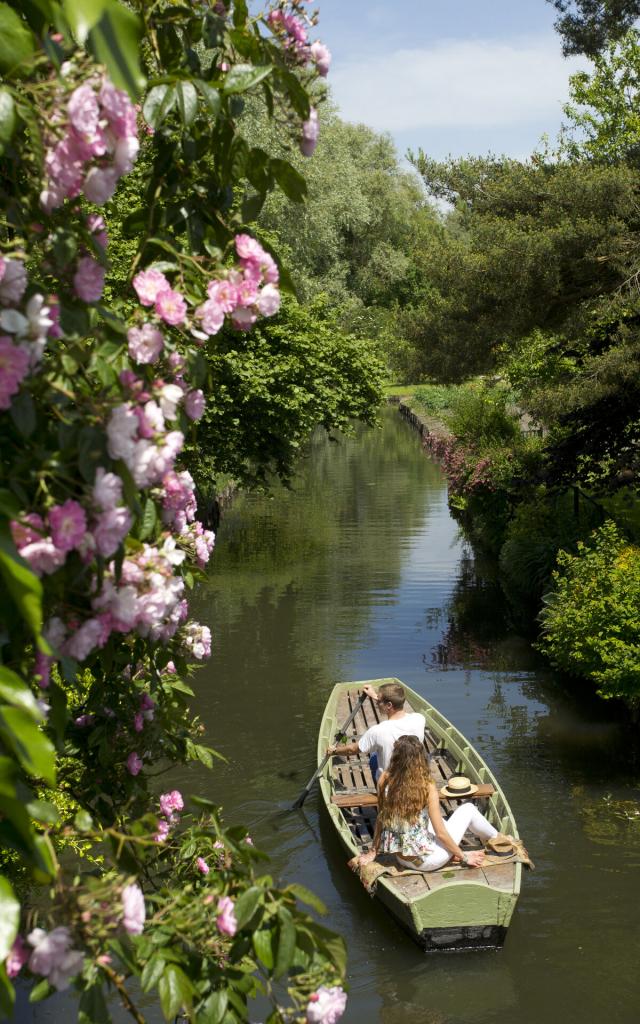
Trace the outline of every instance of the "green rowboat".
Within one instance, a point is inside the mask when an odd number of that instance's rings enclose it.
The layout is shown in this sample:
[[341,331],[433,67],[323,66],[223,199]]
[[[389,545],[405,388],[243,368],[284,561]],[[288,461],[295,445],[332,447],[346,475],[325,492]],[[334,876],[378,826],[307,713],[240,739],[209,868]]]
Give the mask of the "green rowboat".
[[[522,864],[512,861],[470,869],[459,868],[450,864],[438,871],[394,876],[383,873],[376,882],[375,896],[426,951],[500,947],[503,943],[520,891]],[[451,775],[464,774],[481,787],[473,801],[499,831],[518,838],[517,828],[510,808],[493,774],[478,753],[458,730],[431,704],[406,686],[407,709],[423,713],[426,719],[425,742],[432,772],[440,789]],[[320,788],[323,802],[349,859],[370,848],[375,825],[377,800],[367,756],[360,755],[329,758],[320,776]],[[366,683],[378,687],[385,683],[399,683],[395,678],[338,683],[332,691],[323,716],[318,739],[318,764],[322,764],[326,749],[340,735],[340,742],[351,742],[379,720],[378,706],[367,697],[343,740],[339,731],[356,704]],[[463,849],[479,848],[479,841],[468,832],[462,843]],[[457,804],[457,800],[443,800],[443,814],[447,818]]]

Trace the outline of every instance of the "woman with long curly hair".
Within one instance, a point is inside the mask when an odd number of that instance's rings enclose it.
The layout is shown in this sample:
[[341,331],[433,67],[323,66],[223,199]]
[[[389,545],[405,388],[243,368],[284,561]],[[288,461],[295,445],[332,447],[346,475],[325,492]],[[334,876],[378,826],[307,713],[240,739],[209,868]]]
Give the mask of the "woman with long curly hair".
[[465,866],[480,867],[485,857],[481,850],[464,853],[458,845],[467,829],[484,841],[494,837],[499,833],[471,802],[462,803],[445,822],[442,816],[438,790],[429,772],[424,745],[414,736],[403,736],[396,741],[388,771],[380,779],[378,793],[378,813],[372,850],[359,856],[358,863],[362,865],[371,863],[379,853],[394,853],[401,867],[428,871],[439,870],[451,859]]

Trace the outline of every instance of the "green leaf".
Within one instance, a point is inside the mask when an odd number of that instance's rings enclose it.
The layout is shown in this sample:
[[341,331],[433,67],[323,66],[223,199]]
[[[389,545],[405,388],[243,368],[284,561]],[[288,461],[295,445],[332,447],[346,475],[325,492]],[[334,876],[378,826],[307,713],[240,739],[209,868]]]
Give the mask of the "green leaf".
[[83,46],[90,31],[100,20],[107,4],[107,0],[63,0],[63,8],[72,33],[77,41]]
[[192,1003],[193,989],[188,977],[180,967],[174,964],[168,964],[164,973],[160,979],[158,987],[162,1009],[166,1020],[171,1021],[183,1007],[190,1008]]
[[235,28],[242,28],[246,23],[248,16],[248,9],[246,0],[234,0],[233,11],[233,21]]
[[255,930],[252,936],[252,942],[254,950],[257,956],[268,970],[271,971],[274,965],[274,959],[272,945],[273,934],[271,930]]
[[25,23],[16,12],[7,3],[1,2],[0,7],[0,73],[8,73],[31,56],[35,49],[35,38]]
[[25,438],[30,437],[34,432],[36,425],[36,415],[34,403],[30,395],[27,391],[21,391],[12,402],[10,409],[10,415],[18,430]]
[[223,92],[226,95],[238,94],[247,91],[265,79],[272,71],[272,65],[265,65],[255,66],[248,64],[238,64],[231,68],[224,81]]
[[192,123],[197,112],[198,102],[198,98],[196,90],[192,82],[188,81],[180,81],[176,87],[176,91],[178,106],[183,124],[187,127]]
[[106,65],[110,78],[116,87],[126,90],[132,98],[136,99],[144,88],[146,81],[139,62],[142,23],[137,15],[116,0],[106,0],[102,15],[99,20],[91,29],[89,36],[90,47],[97,60]]
[[83,991],[79,1002],[78,1015],[78,1024],[108,1024],[111,1018],[108,1009],[103,989],[101,984],[97,983]]
[[197,79],[194,83],[200,92],[208,107],[211,114],[215,117],[219,116],[221,105],[221,99],[218,90],[209,84],[201,80]]
[[37,703],[36,699],[27,685],[16,673],[4,666],[0,666],[0,698],[15,707],[20,707],[31,715],[33,719],[39,722],[43,721],[43,715]]
[[197,1013],[197,1018],[198,1024],[218,1024],[222,1021],[226,1011],[228,1003],[228,994],[226,990],[218,990],[211,994]]
[[278,912],[279,923],[277,949],[274,970],[274,978],[277,979],[283,976],[292,964],[296,947],[296,930],[290,913],[286,908],[281,907]]
[[11,139],[15,128],[16,120],[16,113],[14,100],[10,91],[4,87],[0,87],[0,152]]
[[55,825],[59,819],[59,814],[56,808],[48,801],[35,799],[30,801],[25,805],[28,815],[34,820],[40,824],[47,825]]
[[37,728],[29,714],[20,708],[0,707],[0,737],[7,746],[14,751],[25,771],[33,777],[44,779],[50,785],[55,785],[55,752],[52,742]]
[[146,540],[151,537],[156,527],[158,519],[155,503],[151,498],[147,498],[145,502],[142,516],[138,533],[138,537],[142,541]]
[[11,518],[17,518],[20,516],[21,510],[18,500],[14,494],[5,488],[0,488],[0,512]]
[[287,886],[286,891],[292,893],[297,899],[316,910],[319,914],[327,914],[327,908],[317,895],[302,885],[297,883],[293,883]]
[[4,963],[0,962],[0,1012],[8,1019],[12,1019],[15,1002],[15,992],[14,987],[7,975]]
[[78,832],[85,833],[89,832],[93,829],[94,825],[93,819],[90,813],[86,809],[81,809],[76,814],[74,820],[74,826]]
[[287,161],[277,158],[270,160],[270,169],[283,192],[294,202],[303,202],[307,194],[307,184],[302,174]]
[[245,891],[238,899],[235,904],[234,910],[237,922],[238,929],[241,929],[251,920],[264,898],[264,893],[262,889],[258,887],[252,886]]
[[39,638],[42,628],[42,586],[40,580],[19,555],[7,526],[0,526],[0,572],[7,590],[35,637]]
[[48,997],[54,990],[46,978],[45,978],[34,986],[29,993],[29,1002],[32,1003],[38,1002]]
[[9,882],[4,876],[0,876],[0,963],[4,961],[10,951],[19,929],[20,915],[20,905]]
[[243,198],[242,207],[242,219],[245,224],[250,224],[255,223],[263,207],[266,197],[266,193],[257,193]]
[[18,771],[18,766],[14,760],[5,756],[0,756],[0,797],[15,798],[16,792],[16,786],[15,784]]
[[145,993],[149,991],[157,985],[166,967],[166,961],[163,956],[158,953],[154,953],[147,962],[144,967],[141,974],[141,985],[142,989]]
[[[143,107],[143,114],[146,120],[152,127],[157,128],[167,116],[175,104],[176,100],[176,89],[171,85],[163,84],[154,87],[150,90],[145,100]],[[142,212],[147,212],[142,207]]]

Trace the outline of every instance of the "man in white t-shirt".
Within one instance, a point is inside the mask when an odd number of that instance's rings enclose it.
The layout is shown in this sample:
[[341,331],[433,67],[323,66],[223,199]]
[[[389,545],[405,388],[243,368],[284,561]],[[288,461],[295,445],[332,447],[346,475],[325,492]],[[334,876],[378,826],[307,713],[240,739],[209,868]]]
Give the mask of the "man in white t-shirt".
[[363,688],[365,693],[378,704],[381,711],[386,715],[386,719],[369,728],[356,742],[334,745],[327,748],[327,754],[349,755],[361,752],[370,755],[371,769],[376,782],[381,773],[388,769],[395,742],[401,736],[412,735],[424,741],[425,719],[421,713],[404,711],[405,691],[402,685],[394,683],[382,684],[378,692],[369,684]]

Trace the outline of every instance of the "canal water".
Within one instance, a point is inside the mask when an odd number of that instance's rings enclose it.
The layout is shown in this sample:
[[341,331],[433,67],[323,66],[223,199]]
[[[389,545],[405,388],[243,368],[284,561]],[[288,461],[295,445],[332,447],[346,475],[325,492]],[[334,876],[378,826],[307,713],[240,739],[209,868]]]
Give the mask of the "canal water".
[[[209,772],[177,780],[224,804],[227,823],[247,823],[257,845],[271,855],[273,872],[282,882],[299,881],[316,891],[328,906],[327,922],[348,940],[349,998],[344,1024],[539,1024],[548,1020],[574,1024],[603,1020],[634,1024],[639,1020],[640,838],[639,767],[622,724],[610,709],[564,685],[508,626],[498,587],[475,561],[448,512],[446,483],[440,468],[424,456],[416,433],[390,408],[379,430],[361,428],[355,438],[335,442],[318,433],[290,489],[276,487],[272,495],[240,495],[222,520],[211,575],[199,593],[195,614],[212,628],[215,648],[210,663],[196,676],[197,706],[211,742],[229,761]],[[425,955],[361,889],[312,794],[302,813],[284,813],[312,775],[317,732],[324,705],[334,681],[397,676],[433,702],[476,745],[502,784],[537,869],[524,875],[522,894],[503,951]]]

